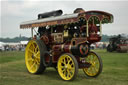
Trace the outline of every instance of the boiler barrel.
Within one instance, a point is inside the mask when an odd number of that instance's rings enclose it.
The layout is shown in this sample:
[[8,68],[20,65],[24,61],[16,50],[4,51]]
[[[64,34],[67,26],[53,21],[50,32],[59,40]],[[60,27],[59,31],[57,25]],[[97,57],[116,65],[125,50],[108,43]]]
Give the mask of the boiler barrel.
[[83,44],[77,46],[65,45],[54,45],[53,48],[54,53],[55,52],[59,52],[72,53],[73,55],[82,56],[86,56],[88,54],[89,50],[89,49],[88,45],[81,45]]

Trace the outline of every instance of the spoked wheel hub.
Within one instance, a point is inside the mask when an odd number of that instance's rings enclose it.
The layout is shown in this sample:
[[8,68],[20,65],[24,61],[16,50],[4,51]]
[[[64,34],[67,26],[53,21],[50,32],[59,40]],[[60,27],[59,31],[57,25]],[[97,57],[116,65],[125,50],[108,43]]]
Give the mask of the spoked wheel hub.
[[101,56],[99,56],[95,53],[94,52],[90,52],[87,57],[85,57],[86,62],[87,62],[91,65],[87,68],[84,68],[83,70],[85,74],[89,77],[97,77],[102,71],[102,61],[100,57]]
[[58,61],[58,72],[60,76],[63,80],[73,80],[75,77],[78,71],[78,64],[74,56],[68,53],[66,53],[61,56],[60,57]]

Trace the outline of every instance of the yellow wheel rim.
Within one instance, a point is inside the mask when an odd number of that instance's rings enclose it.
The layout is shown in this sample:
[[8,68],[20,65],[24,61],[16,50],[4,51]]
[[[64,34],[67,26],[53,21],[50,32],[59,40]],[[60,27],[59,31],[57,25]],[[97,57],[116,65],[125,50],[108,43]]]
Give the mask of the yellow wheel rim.
[[58,72],[62,79],[67,80],[71,80],[73,78],[75,71],[75,65],[73,59],[68,55],[65,54],[61,56],[60,57],[58,61]]
[[33,40],[29,41],[29,43],[27,45],[25,53],[25,60],[26,66],[29,72],[32,73],[36,73],[40,65],[40,52],[38,44],[37,45],[36,41]]
[[92,65],[88,68],[85,68],[83,69],[84,71],[87,75],[88,76],[92,76],[92,77],[97,75],[100,69],[100,62],[96,54],[95,54],[91,52],[91,54],[90,52],[86,58],[85,57],[86,62],[87,62]]

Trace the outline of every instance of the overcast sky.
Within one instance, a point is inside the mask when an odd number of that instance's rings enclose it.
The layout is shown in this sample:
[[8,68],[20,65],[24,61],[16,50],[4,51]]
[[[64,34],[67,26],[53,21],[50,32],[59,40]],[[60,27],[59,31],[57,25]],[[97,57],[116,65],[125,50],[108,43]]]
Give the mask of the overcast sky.
[[53,1],[45,0],[47,1],[37,0],[1,0],[1,15],[0,32],[0,37],[15,37],[20,35],[29,37],[31,36],[30,31],[30,29],[24,29],[24,30],[19,28],[20,23],[24,21],[28,21],[30,20],[37,19],[37,15],[40,13],[46,12],[59,9],[62,9],[64,13],[68,14],[73,13],[73,11],[77,8],[82,8],[86,11],[91,10],[96,10],[105,11],[110,13],[114,15],[114,23],[110,24],[103,25],[103,34],[113,35],[118,34],[119,34],[123,33],[128,34],[128,1],[124,0],[126,1],[114,1],[116,0],[112,1],[109,0],[105,1],[96,1],[98,0],[90,1],[82,1],[78,0],[68,1],[67,0]]

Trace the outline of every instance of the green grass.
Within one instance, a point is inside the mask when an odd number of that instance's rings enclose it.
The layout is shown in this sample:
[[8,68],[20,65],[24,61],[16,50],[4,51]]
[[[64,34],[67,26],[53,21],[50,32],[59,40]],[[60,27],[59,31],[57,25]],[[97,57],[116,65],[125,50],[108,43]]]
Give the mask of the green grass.
[[5,52],[0,52],[0,64],[5,63],[12,62],[13,61],[20,60],[24,58],[24,52],[20,52],[16,51],[18,52],[12,51],[7,51]]
[[24,52],[1,52],[0,55],[0,85],[61,85],[59,84],[64,85],[128,85],[128,53],[115,53],[117,52],[111,53],[107,52],[104,50],[95,50],[95,52],[102,57],[103,65],[103,71],[99,77],[90,79],[85,77],[85,76],[82,70],[79,70],[79,71],[78,75],[74,81],[63,81],[60,77],[57,72],[54,68],[47,68],[43,74],[39,75],[33,75],[28,73],[25,66],[24,57]]

